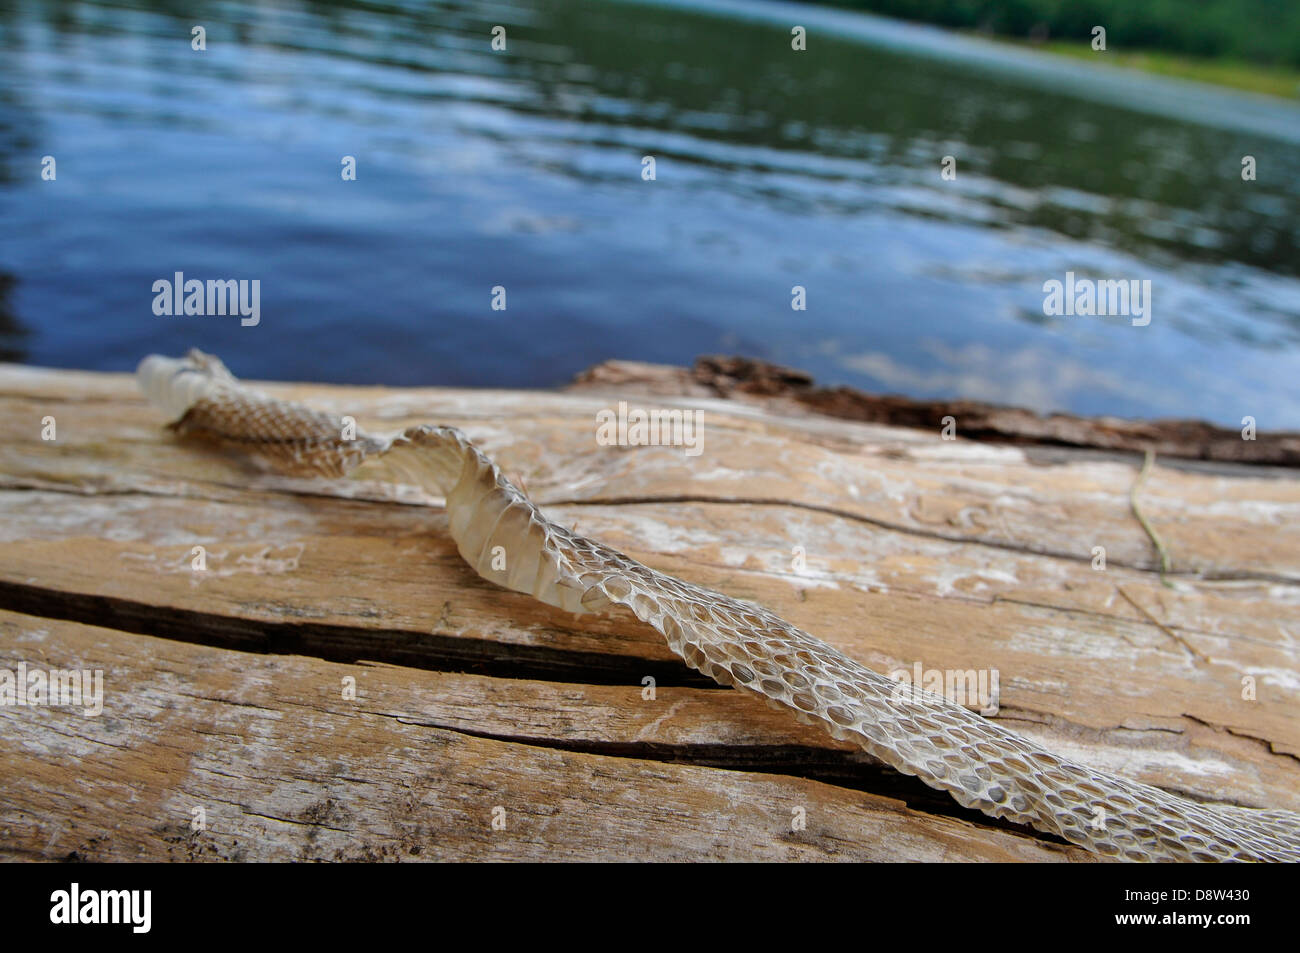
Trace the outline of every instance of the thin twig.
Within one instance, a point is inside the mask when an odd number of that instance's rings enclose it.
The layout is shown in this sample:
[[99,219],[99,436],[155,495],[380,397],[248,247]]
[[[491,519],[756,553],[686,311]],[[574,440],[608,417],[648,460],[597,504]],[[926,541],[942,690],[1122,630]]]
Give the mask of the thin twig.
[[1171,627],[1162,622],[1136,600],[1121,586],[1116,586],[1117,590],[1123,597],[1127,601],[1152,624],[1161,630],[1191,655],[1203,662],[1209,663],[1209,658],[1191,645]]
[[1166,574],[1172,571],[1170,556],[1162,540],[1143,513],[1138,502],[1138,494],[1148,475],[1155,458],[1154,450],[1148,449],[1140,473],[1130,492],[1130,504],[1133,513],[1155,546],[1161,560],[1160,581],[1166,588],[1174,589],[1173,584],[1166,578]]

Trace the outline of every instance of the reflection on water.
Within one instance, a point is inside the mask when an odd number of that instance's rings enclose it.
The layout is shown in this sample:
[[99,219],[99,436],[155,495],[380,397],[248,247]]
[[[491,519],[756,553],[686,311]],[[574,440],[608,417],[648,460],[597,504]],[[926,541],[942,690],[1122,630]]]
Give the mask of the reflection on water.
[[[811,34],[808,53],[791,52],[788,25],[682,8],[547,0],[486,3],[143,4],[27,2],[0,12],[0,270],[14,277],[0,312],[0,349],[36,363],[126,370],[147,350],[213,349],[243,376],[510,386],[552,385],[609,356],[688,364],[699,352],[741,352],[807,368],[822,381],[927,396],[965,396],[1088,413],[1200,416],[1233,424],[1249,413],[1264,427],[1300,426],[1300,194],[1295,144],[1260,128],[1091,99],[1033,75],[872,43],[872,20],[851,40],[817,18],[849,16],[799,8]],[[152,283],[182,270],[187,277],[261,279],[262,321],[252,329],[229,317],[157,317],[152,312]],[[1070,272],[1103,279],[1151,279],[1152,324],[1133,328],[1125,318],[1044,317],[1042,283]],[[1285,128],[1300,109],[1250,100],[1249,111]],[[490,50],[490,28],[506,25],[508,50]],[[792,286],[807,288],[807,312],[790,310]],[[342,156],[357,157],[357,181],[340,179]],[[1241,158],[1255,156],[1259,180],[1242,182]],[[189,47],[194,24],[207,28],[206,52]],[[41,158],[56,157],[57,180],[41,181]],[[956,157],[957,179],[940,178],[942,156]],[[491,310],[493,287],[507,289],[507,310]],[[642,180],[642,156],[656,157],[656,180]]]

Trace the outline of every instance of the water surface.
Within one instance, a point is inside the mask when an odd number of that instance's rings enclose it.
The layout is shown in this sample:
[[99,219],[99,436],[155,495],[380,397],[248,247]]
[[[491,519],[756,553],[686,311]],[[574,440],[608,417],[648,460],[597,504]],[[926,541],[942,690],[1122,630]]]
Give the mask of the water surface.
[[[821,381],[925,397],[968,397],[1084,413],[1200,417],[1235,425],[1249,413],[1265,428],[1300,428],[1300,111],[1293,105],[1094,69],[839,10],[757,3],[656,4],[513,0],[509,3],[3,3],[0,13],[0,346],[8,360],[125,371],[148,351],[214,350],[241,376],[391,384],[550,386],[607,357],[689,364],[701,352],[743,353],[805,368]],[[238,317],[155,316],[152,283],[179,270],[188,277],[260,279],[261,323],[241,328]],[[1043,282],[1066,275],[1152,281],[1152,320],[1043,316]],[[809,51],[790,51],[789,23],[808,26]],[[341,156],[357,157],[357,181],[340,179]],[[490,49],[490,28],[506,26],[507,51]],[[1258,181],[1241,181],[1244,154],[1256,156]],[[207,51],[190,49],[194,24],[207,28]],[[807,311],[790,309],[794,285],[806,287]],[[57,159],[57,180],[40,179],[44,155]],[[944,155],[957,159],[956,180],[939,176]],[[491,310],[493,287],[506,288],[507,310]],[[641,178],[644,155],[656,158],[656,180]]]

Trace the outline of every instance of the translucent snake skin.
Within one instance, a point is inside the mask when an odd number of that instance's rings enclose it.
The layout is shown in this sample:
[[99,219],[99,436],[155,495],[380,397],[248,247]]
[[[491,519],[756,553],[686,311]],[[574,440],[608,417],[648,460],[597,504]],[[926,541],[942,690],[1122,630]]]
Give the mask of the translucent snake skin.
[[[1108,857],[1137,861],[1300,861],[1300,814],[1203,804],[1065,760],[972,711],[927,691],[900,697],[897,682],[862,665],[763,608],[668,576],[550,521],[458,429],[417,425],[391,440],[346,432],[342,418],[269,397],[239,383],[216,358],[192,350],[183,360],[151,355],[140,364],[138,380],[145,393],[173,422],[172,429],[242,450],[282,474],[335,477],[351,474],[415,485],[445,496],[451,534],[463,558],[485,579],[576,614],[621,605],[658,630],[686,664],[720,683],[754,693],[803,722],[821,724],[833,737],[851,740],[884,763],[950,794],[961,805],[1027,825]],[[506,570],[493,569],[495,547],[506,555]]]

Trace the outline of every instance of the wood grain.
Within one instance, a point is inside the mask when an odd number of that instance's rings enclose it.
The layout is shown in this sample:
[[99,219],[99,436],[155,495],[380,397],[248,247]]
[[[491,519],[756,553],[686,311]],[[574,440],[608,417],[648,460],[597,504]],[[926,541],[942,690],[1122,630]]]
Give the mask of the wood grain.
[[[1027,831],[997,824],[740,694],[701,680],[628,613],[575,617],[483,582],[456,556],[438,500],[376,484],[286,480],[174,440],[128,378],[0,366],[0,666],[103,667],[113,708],[97,719],[54,708],[0,708],[0,751],[15,767],[0,797],[0,856],[89,858],[1082,859],[1087,855]],[[1086,451],[988,446],[920,431],[793,414],[715,398],[622,396],[643,406],[686,406],[705,412],[705,452],[597,446],[594,415],[621,395],[269,386],[267,390],[351,415],[380,433],[422,421],[460,425],[557,519],[672,574],[765,605],[876,669],[997,669],[1001,721],[1073,759],[1201,799],[1300,810],[1300,728],[1293,717],[1300,676],[1300,486],[1291,470],[1155,465],[1140,499],[1174,557],[1173,589],[1160,584],[1154,550],[1127,503],[1141,459]],[[189,831],[189,802],[209,812],[208,832]],[[357,678],[358,700],[339,697],[344,675]],[[192,547],[206,548],[207,571],[191,570]],[[506,807],[506,831],[491,829],[491,807]],[[790,830],[794,806],[806,807],[807,830]],[[57,440],[40,439],[45,416],[56,418]],[[1106,570],[1093,569],[1093,547],[1105,546]],[[645,677],[656,680],[655,700],[642,698]]]

